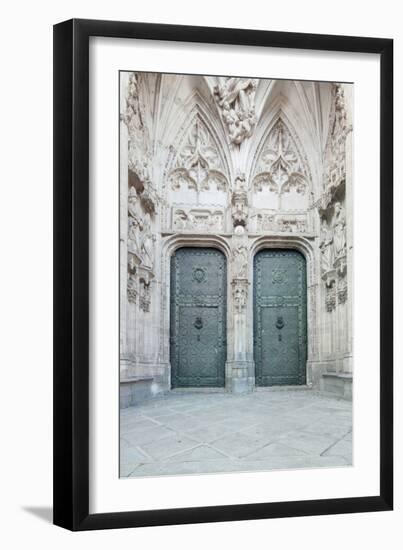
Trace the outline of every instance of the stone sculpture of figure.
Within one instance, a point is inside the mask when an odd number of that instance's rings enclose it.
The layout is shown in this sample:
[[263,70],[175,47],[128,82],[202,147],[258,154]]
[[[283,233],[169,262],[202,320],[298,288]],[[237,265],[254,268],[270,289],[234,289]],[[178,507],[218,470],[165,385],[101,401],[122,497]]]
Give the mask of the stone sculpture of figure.
[[240,245],[233,251],[234,271],[234,276],[237,278],[247,278],[247,273],[248,251],[246,245]]
[[193,230],[197,229],[197,222],[195,217],[192,213],[188,213],[187,218],[187,229]]
[[182,210],[175,212],[174,223],[174,227],[179,230],[183,230],[186,229],[187,220],[188,218],[186,214],[186,213]]
[[322,257],[322,269],[324,273],[325,273],[333,269],[333,236],[332,232],[327,223],[326,220],[322,220],[322,238],[319,246],[321,251]]
[[237,286],[234,291],[234,300],[235,308],[239,311],[245,308],[246,304],[246,298],[247,298],[245,289],[238,286]]
[[144,226],[141,247],[141,252],[143,265],[148,268],[153,269],[154,263],[154,245],[156,237],[152,232],[150,214],[146,213],[144,221]]
[[218,102],[222,110],[223,119],[227,126],[229,135],[230,141],[237,144],[241,144],[243,140],[251,135],[256,124],[254,101],[257,83],[255,79],[229,77],[226,80],[220,79],[220,84],[215,87],[214,92],[218,99]]
[[141,218],[137,210],[138,197],[135,188],[131,187],[129,191],[128,200],[128,241],[129,249],[133,252],[139,254],[141,246],[140,245],[140,233],[143,226]]
[[242,174],[238,174],[235,180],[235,192],[245,192],[246,190],[245,176]]
[[334,252],[335,260],[346,255],[346,221],[345,216],[344,209],[338,201],[335,205],[334,210],[335,212],[333,222],[333,232]]
[[210,222],[210,226],[212,230],[218,230],[218,231],[222,230],[222,214],[219,212],[215,212],[211,217]]

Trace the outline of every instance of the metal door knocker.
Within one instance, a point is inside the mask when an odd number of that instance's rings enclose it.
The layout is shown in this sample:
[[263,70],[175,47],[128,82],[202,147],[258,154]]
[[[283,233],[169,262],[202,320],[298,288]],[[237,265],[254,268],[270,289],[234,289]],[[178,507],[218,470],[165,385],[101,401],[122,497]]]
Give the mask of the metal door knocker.
[[[194,327],[198,330],[202,329],[203,327],[203,321],[201,317],[199,315],[194,322]],[[198,334],[197,337],[197,341],[200,341],[200,334]]]
[[[275,325],[278,330],[280,330],[284,327],[285,323],[282,315],[277,317],[276,325]],[[279,332],[278,336],[278,340],[280,341],[282,340],[282,336],[280,332]]]

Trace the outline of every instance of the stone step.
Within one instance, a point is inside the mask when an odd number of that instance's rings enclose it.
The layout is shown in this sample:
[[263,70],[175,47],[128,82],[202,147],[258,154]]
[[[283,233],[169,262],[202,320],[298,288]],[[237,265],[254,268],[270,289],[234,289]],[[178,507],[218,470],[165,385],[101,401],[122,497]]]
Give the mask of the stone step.
[[324,392],[337,395],[339,397],[350,400],[352,399],[352,393],[353,375],[350,373],[345,373],[341,372],[339,373],[323,373],[321,381],[321,390]]

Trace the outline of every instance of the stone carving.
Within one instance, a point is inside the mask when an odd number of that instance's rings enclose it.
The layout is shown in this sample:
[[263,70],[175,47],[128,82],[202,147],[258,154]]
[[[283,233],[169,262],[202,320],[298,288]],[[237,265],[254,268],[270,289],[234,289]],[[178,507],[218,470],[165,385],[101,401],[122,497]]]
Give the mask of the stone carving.
[[271,130],[259,155],[256,165],[253,186],[256,191],[262,191],[266,186],[271,192],[276,192],[280,194],[289,192],[294,189],[298,193],[305,194],[307,189],[308,174],[307,174],[295,141],[284,122],[280,117]]
[[152,283],[147,283],[143,280],[141,280],[140,283],[140,294],[139,301],[140,309],[145,312],[149,312],[150,310],[151,297],[150,296],[150,284]]
[[331,312],[335,309],[336,305],[336,285],[334,279],[327,284],[326,285],[326,298],[325,296],[326,308],[327,312]]
[[138,196],[136,191],[134,187],[129,188],[128,201],[128,248],[129,252],[139,255],[141,254],[141,241],[140,234],[143,228],[143,223],[140,215],[139,215],[137,206],[138,204]]
[[144,219],[144,227],[142,236],[141,249],[142,262],[144,266],[152,270],[154,266],[154,249],[156,237],[153,233],[151,229],[151,221],[150,214],[147,212]]
[[228,77],[218,77],[219,83],[214,89],[214,94],[220,107],[223,120],[227,128],[230,142],[234,144],[239,145],[247,138],[251,136],[257,123],[254,100],[258,81],[256,79]]
[[295,232],[302,233],[306,231],[306,218],[304,219],[293,217],[281,217],[279,216],[277,220],[278,230],[284,232]]
[[340,203],[341,202],[336,202],[334,207],[333,230],[334,252],[335,260],[346,255],[346,221],[344,209]]
[[322,273],[327,273],[333,269],[333,261],[334,257],[333,246],[333,233],[326,220],[327,219],[322,219],[321,224],[321,241],[319,246],[321,253],[321,267]]
[[129,274],[128,278],[127,287],[127,296],[129,303],[131,303],[135,304],[137,300],[138,290],[138,288],[137,281],[134,275]]
[[134,258],[132,254],[129,254],[128,268],[127,291],[127,296],[129,303],[135,304],[137,300],[138,290],[137,272],[136,263]]
[[[154,249],[156,237],[153,233],[151,225],[151,217],[149,212],[145,212],[144,219],[139,212],[139,198],[134,187],[130,187],[128,197],[128,267],[127,290],[127,296],[129,303],[136,303],[138,294],[140,297],[140,306],[144,311],[148,311],[150,300],[150,294],[148,286],[150,280],[153,276],[154,262]],[[140,292],[139,289],[139,276],[140,278]],[[146,285],[147,289],[143,289],[144,285]]]
[[332,304],[332,308],[336,306],[336,285],[337,291],[338,303],[344,303],[347,299],[347,283],[346,279],[347,269],[346,221],[345,212],[344,207],[341,202],[331,202],[326,211],[322,211],[321,224],[321,240],[319,246],[321,254],[321,267],[322,277],[325,283],[328,288],[335,288],[331,292],[331,303],[327,291],[326,304],[327,311],[331,311],[328,302]]
[[245,178],[244,174],[238,174],[235,180],[234,190],[232,194],[232,218],[234,227],[241,225],[241,226],[246,227],[248,219],[248,201]]
[[157,205],[159,201],[158,196],[156,192],[154,187],[150,181],[146,181],[144,184],[144,188],[141,194],[141,199],[143,206],[144,210],[150,214],[155,214]]
[[213,232],[215,233],[224,231],[224,215],[222,211],[215,210],[197,209],[188,210],[180,209],[174,210],[173,219],[173,229],[180,231]]
[[306,214],[297,213],[292,215],[286,215],[277,213],[274,211],[264,211],[262,210],[253,215],[255,231],[260,232],[270,231],[279,232],[306,233],[307,229],[307,223]]
[[343,85],[335,83],[332,88],[333,104],[332,109],[330,114],[329,131],[325,149],[324,168],[323,178],[325,183],[324,193],[329,192],[333,193],[338,186],[343,185],[345,181],[346,163],[346,137],[353,128],[347,124],[347,114],[345,104]]
[[242,312],[246,307],[248,294],[248,290],[249,282],[245,279],[235,279],[232,281],[233,297],[234,303],[234,307],[237,312]]
[[248,256],[248,247],[244,244],[240,244],[232,251],[234,277],[241,279],[247,278]]
[[347,297],[348,289],[347,282],[345,278],[341,278],[338,282],[337,292],[338,298],[338,303],[343,304],[347,301]]
[[218,191],[225,191],[227,188],[227,179],[225,175],[225,169],[217,146],[214,139],[209,130],[198,114],[197,115],[188,133],[186,140],[180,147],[179,151],[176,155],[174,166],[169,175],[170,186],[172,190],[179,190],[184,187],[198,191],[208,190],[214,185]]
[[148,132],[146,126],[144,125],[142,112],[143,108],[140,101],[140,95],[139,76],[135,73],[131,73],[129,80],[126,99],[126,109],[123,115],[123,119],[127,126],[129,137],[129,149],[128,158],[129,170],[135,173],[141,182],[151,181],[151,165],[150,142]]

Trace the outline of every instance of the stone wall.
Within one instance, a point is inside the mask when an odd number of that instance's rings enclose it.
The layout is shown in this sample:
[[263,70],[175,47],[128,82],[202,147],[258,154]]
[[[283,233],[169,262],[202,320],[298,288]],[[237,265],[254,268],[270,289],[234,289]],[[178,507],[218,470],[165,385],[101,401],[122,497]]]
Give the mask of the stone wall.
[[254,388],[253,333],[253,257],[262,248],[292,248],[305,255],[307,268],[308,340],[307,384],[325,389],[323,374],[343,375],[352,373],[352,168],[351,85],[237,78],[121,73],[120,230],[120,312],[121,380],[133,382],[146,381],[150,396],[170,389],[169,335],[170,257],[181,246],[217,246],[227,257],[227,343],[226,388],[239,393]]

